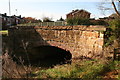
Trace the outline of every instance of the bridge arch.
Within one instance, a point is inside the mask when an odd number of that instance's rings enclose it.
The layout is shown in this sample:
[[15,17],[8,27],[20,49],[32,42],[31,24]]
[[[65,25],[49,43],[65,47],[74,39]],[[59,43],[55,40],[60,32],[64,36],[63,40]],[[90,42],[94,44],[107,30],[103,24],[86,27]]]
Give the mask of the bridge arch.
[[[19,26],[19,27],[15,29],[13,28],[9,30],[9,34],[8,34],[10,38],[10,48],[15,51],[18,51],[19,49],[22,44],[21,40],[22,41],[26,44],[28,48],[30,48],[42,46],[53,46],[62,49],[66,51],[70,51],[71,55],[72,53],[72,58],[79,57],[83,55],[84,56],[91,57],[95,56],[96,57],[102,54],[104,39],[104,34],[101,32],[106,30],[107,29],[103,26],[86,26],[80,25],[78,26]],[[12,48],[13,47],[15,48]]]

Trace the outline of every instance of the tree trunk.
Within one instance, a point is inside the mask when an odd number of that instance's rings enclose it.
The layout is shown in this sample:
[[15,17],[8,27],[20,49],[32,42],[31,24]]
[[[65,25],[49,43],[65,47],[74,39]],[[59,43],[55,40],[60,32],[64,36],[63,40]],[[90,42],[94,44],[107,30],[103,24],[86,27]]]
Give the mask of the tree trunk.
[[[116,7],[116,6],[113,0],[112,0],[112,4],[117,15],[120,17],[120,14]],[[120,1],[119,2],[120,4]]]

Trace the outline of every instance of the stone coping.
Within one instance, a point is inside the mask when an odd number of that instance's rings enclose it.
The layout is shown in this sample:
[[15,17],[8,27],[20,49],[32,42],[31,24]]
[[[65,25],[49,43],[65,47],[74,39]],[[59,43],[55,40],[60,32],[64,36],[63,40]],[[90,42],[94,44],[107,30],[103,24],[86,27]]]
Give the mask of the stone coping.
[[106,27],[104,26],[98,26],[100,25],[91,26],[93,25],[89,26],[80,25],[78,26],[18,26],[13,28],[18,29],[36,29],[49,30],[79,30],[88,31],[86,30],[91,31],[106,31]]

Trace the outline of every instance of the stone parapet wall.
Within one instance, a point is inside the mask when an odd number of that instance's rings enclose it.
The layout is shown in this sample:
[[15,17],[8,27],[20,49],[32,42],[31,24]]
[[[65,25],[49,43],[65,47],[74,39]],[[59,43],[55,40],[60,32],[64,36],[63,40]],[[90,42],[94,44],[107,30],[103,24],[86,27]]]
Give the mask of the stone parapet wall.
[[[63,49],[68,50],[72,53],[72,57],[75,58],[79,58],[81,56],[85,56],[90,58],[94,58],[97,57],[102,56],[102,53],[104,41],[104,36],[103,31],[104,31],[107,29],[103,26],[86,26],[80,25],[78,26],[34,26],[20,26],[15,28],[13,32],[13,29],[10,29],[9,32],[9,37],[10,35],[13,39],[13,35],[15,35],[17,36],[14,36],[15,41],[16,41],[16,39],[18,44],[15,43],[16,46],[20,44],[22,44],[21,40],[26,41],[24,42],[29,44],[27,46],[31,47],[35,47],[39,46],[44,45],[56,46]],[[14,34],[12,33],[14,32]]]
[[105,31],[107,29],[103,26],[98,25],[94,26],[90,25],[92,26],[79,25],[75,25],[77,26],[19,26],[16,28],[23,29],[31,29],[35,28],[36,29],[40,29],[45,30],[43,29],[48,30],[82,30],[83,31],[84,30],[89,31],[87,30],[100,31]]

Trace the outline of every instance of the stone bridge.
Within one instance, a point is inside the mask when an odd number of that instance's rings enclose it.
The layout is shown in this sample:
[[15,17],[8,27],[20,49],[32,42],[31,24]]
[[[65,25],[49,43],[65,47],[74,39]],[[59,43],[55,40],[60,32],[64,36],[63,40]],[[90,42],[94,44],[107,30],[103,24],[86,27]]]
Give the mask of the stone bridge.
[[14,27],[10,29],[9,30],[9,37],[10,49],[16,51],[28,48],[31,49],[31,47],[46,46],[55,46],[63,49],[70,52],[72,54],[72,58],[79,58],[81,56],[85,56],[91,58],[101,57],[103,55],[102,50],[103,50],[104,38],[104,31],[107,29],[103,26],[89,26],[80,25],[76,26],[24,26]]

